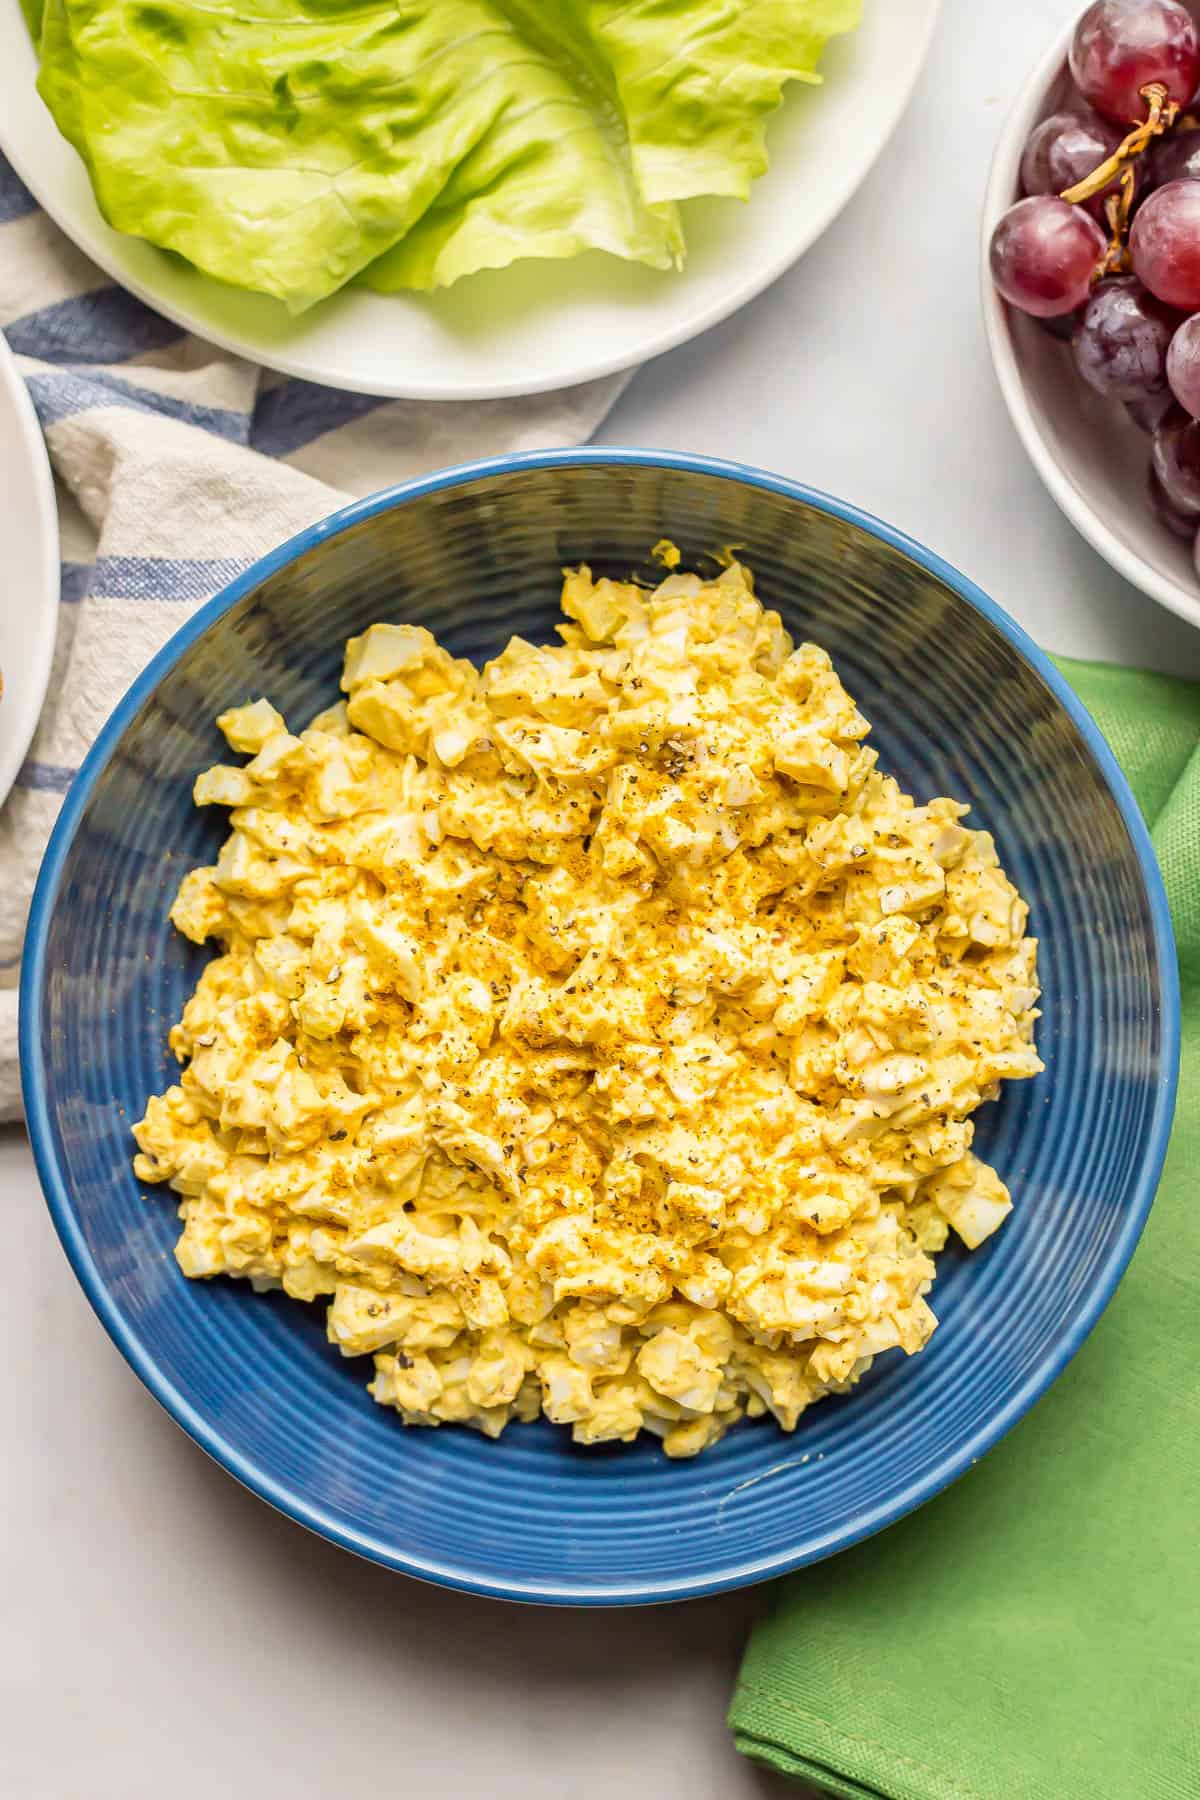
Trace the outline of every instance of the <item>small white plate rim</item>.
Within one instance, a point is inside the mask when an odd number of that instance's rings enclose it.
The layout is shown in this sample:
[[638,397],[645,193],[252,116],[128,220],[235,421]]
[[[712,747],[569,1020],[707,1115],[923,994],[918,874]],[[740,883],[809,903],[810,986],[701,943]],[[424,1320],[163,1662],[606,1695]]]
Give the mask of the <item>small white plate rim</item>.
[[1074,22],[1057,36],[1024,85],[1005,120],[990,166],[981,225],[981,298],[986,338],[1001,392],[1013,426],[1045,486],[1070,522],[1093,548],[1133,586],[1191,624],[1200,627],[1200,587],[1189,588],[1155,568],[1107,526],[1056,457],[1040,431],[1026,393],[1009,326],[1006,305],[991,282],[988,246],[996,223],[1018,195],[1020,154],[1027,136],[1040,115],[1050,88],[1066,63]]
[[[374,397],[437,401],[503,399],[556,390],[620,372],[693,338],[741,308],[780,276],[832,222],[868,174],[904,111],[927,57],[942,0],[865,0],[864,20],[854,37],[833,40],[823,62],[831,77],[824,87],[790,94],[827,125],[846,130],[846,143],[828,159],[835,174],[791,230],[770,218],[788,194],[787,171],[777,158],[743,210],[731,201],[689,203],[689,231],[700,209],[723,206],[732,275],[706,299],[688,270],[669,278],[598,256],[568,264],[531,264],[503,279],[550,282],[568,292],[582,261],[590,262],[609,315],[625,313],[620,285],[654,294],[652,304],[636,304],[614,329],[569,298],[548,341],[567,340],[570,348],[545,364],[512,368],[514,353],[490,366],[486,351],[477,364],[430,363],[416,308],[445,308],[451,323],[440,335],[448,359],[454,330],[474,301],[486,309],[492,277],[480,277],[432,297],[380,296],[354,289],[326,303],[310,337],[276,303],[226,287],[182,265],[175,267],[151,246],[113,231],[100,217],[79,158],[60,136],[34,88],[35,59],[16,0],[0,0],[0,145],[21,180],[64,233],[105,273],[169,319],[219,347],[290,376]],[[744,266],[737,259],[738,232],[749,214],[771,248]],[[399,324],[407,305],[412,374],[404,374],[404,330],[389,345],[370,322],[390,307],[389,329]],[[855,105],[854,61],[878,67],[869,106]],[[777,142],[787,114],[772,121]],[[295,337],[278,341],[281,324]],[[840,60],[850,62],[849,79],[838,67]],[[447,299],[466,288],[471,299]]]
[[[0,332],[0,458],[1,469],[9,456],[19,457],[28,480],[31,509],[11,505],[11,491],[7,483],[0,510],[6,540],[0,550],[0,601],[10,622],[13,599],[7,585],[7,572],[17,557],[31,569],[27,608],[23,605],[19,635],[0,626],[5,642],[13,646],[5,655],[2,669],[5,690],[0,698],[0,804],[7,798],[34,736],[49,683],[56,636],[60,596],[60,561],[57,513],[52,475],[36,412],[7,343]],[[13,542],[21,546],[14,557]]]

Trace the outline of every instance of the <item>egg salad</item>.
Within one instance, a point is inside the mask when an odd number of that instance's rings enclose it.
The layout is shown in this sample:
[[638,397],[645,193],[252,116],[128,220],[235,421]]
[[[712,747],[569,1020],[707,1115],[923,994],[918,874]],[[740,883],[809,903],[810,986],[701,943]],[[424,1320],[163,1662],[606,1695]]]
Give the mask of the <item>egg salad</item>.
[[183,1072],[136,1126],[138,1178],[175,1189],[183,1227],[175,1255],[187,1277],[233,1276],[327,1306],[328,1337],[347,1357],[373,1357],[372,1395],[411,1425],[471,1424],[490,1436],[542,1412],[586,1445],[654,1432],[672,1457],[700,1452],[741,1417],[769,1413],[789,1432],[810,1403],[854,1383],[881,1351],[919,1352],[936,1324],[927,1297],[948,1231],[977,1247],[1011,1210],[1005,1183],[972,1153],[972,1113],[1007,1079],[1036,1075],[1036,944],[988,834],[963,825],[965,806],[945,797],[918,804],[877,768],[865,721],[821,648],[794,644],[736,562],[709,579],[673,572],[653,590],[569,571],[557,646],[514,640],[482,670],[450,656],[424,628],[377,623],[346,647],[341,701],[296,734],[265,698],[225,713],[217,723],[242,762],[199,775],[195,802],[232,809],[217,864],[187,874],[170,915],[186,938],[219,945],[170,1037]]

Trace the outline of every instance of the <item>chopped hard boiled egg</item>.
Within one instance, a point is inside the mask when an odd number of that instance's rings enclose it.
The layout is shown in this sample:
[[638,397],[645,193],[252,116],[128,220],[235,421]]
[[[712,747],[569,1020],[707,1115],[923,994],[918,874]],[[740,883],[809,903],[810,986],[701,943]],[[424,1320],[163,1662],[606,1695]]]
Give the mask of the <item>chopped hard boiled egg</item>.
[[171,916],[187,937],[219,945],[170,1038],[184,1069],[136,1127],[138,1177],[174,1186],[184,1227],[176,1255],[187,1276],[236,1275],[328,1306],[329,1339],[346,1355],[374,1357],[373,1395],[411,1424],[470,1423],[491,1436],[542,1411],[585,1444],[655,1432],[673,1456],[702,1451],[744,1414],[771,1412],[788,1431],[813,1400],[853,1383],[883,1350],[920,1351],[936,1322],[926,1298],[949,1229],[974,1248],[1002,1223],[1012,1203],[1001,1179],[971,1153],[973,1111],[1005,1080],[1036,1075],[1036,946],[988,835],[960,824],[966,808],[944,797],[919,806],[875,766],[866,724],[822,649],[792,643],[736,562],[713,580],[673,573],[653,592],[574,571],[564,580],[562,645],[512,644],[482,671],[450,657],[425,630],[381,623],[348,644],[341,702],[295,735],[265,698],[222,715],[220,728],[246,762],[200,775],[196,803],[230,806],[230,834],[215,866],[187,875]]

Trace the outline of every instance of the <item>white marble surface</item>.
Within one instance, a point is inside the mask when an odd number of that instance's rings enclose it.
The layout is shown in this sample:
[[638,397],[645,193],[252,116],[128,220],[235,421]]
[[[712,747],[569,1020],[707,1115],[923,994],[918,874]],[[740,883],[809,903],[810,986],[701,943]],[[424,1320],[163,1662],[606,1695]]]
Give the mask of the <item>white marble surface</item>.
[[[722,1718],[740,1646],[757,1603],[752,1594],[652,1612],[570,1615],[475,1601],[381,1574],[311,1538],[244,1493],[191,1446],[127,1372],[78,1293],[48,1225],[23,1137],[0,1136],[0,1198],[8,1274],[0,1324],[0,1444],[0,1792],[9,1800],[207,1800],[215,1794],[303,1800],[386,1791],[433,1800],[622,1800],[635,1791],[663,1800],[753,1800],[795,1791],[744,1766],[729,1747]],[[1009,428],[986,358],[977,305],[976,217],[988,156],[1004,108],[1069,7],[1060,0],[950,0],[917,101],[869,185],[802,265],[738,318],[639,375],[602,433],[606,440],[701,450],[756,461],[858,500],[950,556],[1054,649],[1200,673],[1200,637],[1128,588],[1075,536],[1041,488]]]

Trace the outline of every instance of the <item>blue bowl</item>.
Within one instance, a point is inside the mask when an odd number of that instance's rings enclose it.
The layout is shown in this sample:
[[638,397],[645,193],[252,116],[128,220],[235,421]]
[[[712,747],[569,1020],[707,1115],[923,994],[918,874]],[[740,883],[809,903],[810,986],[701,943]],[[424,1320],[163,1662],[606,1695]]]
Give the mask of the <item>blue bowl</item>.
[[[35,894],[23,967],[22,1050],[29,1129],[49,1205],[69,1258],[98,1315],[136,1372],[186,1431],[243,1483],[303,1524],[382,1565],[485,1594],[556,1603],[636,1603],[697,1595],[762,1579],[826,1556],[884,1527],[955,1479],[1021,1417],[1073,1357],[1114,1291],[1147,1217],[1166,1148],[1177,1072],[1178,992],[1168,907],[1138,807],[1096,727],[1049,662],[991,600],[938,558],[849,505],[748,468],[670,454],[602,449],[511,457],[440,474],[355,504],[271,554],[199,611],[152,662],[109,719],[64,805]],[[192,778],[223,750],[212,720],[224,708],[264,692],[302,724],[336,691],[343,640],[378,617],[424,622],[456,653],[484,659],[516,632],[545,640],[555,619],[560,567],[584,558],[609,574],[651,573],[646,552],[666,535],[692,560],[736,544],[791,631],[824,644],[871,722],[883,763],[915,794],[966,798],[1029,902],[1042,950],[1044,1076],[1012,1087],[979,1117],[978,1146],[1014,1189],[1015,1213],[977,1254],[943,1253],[932,1299],[942,1324],[921,1356],[884,1355],[853,1394],[819,1404],[788,1437],[769,1422],[743,1425],[693,1463],[669,1463],[655,1442],[582,1450],[548,1423],[511,1427],[498,1444],[457,1428],[408,1430],[367,1396],[363,1362],[344,1361],[324,1340],[323,1311],[230,1282],[188,1283],[176,1269],[173,1195],[140,1191],[130,1169],[130,1124],[175,1072],[165,1040],[204,959],[169,927],[167,911],[184,870],[214,858],[224,822],[191,806]]]

